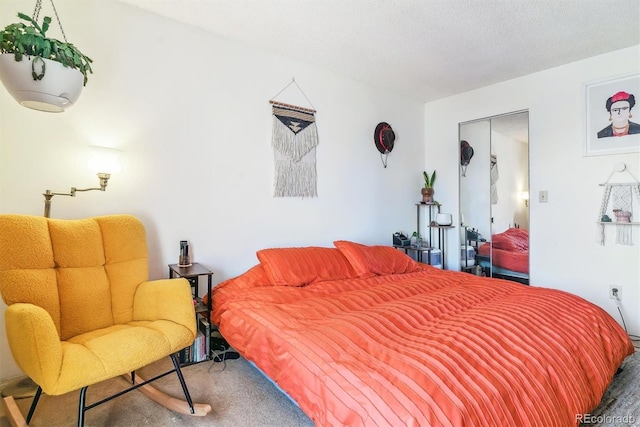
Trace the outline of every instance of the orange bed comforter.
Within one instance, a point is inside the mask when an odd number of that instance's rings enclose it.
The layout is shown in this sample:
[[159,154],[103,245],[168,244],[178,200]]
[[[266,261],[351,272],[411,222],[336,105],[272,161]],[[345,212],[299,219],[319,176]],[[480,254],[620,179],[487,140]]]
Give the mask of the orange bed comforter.
[[570,293],[423,266],[410,273],[314,282],[303,286],[273,286],[264,276],[260,264],[245,273],[218,286],[212,295],[215,309],[212,317],[231,346],[256,365],[285,391],[318,426],[562,426],[579,425],[579,416],[595,408],[622,361],[635,350],[620,326],[602,309]]

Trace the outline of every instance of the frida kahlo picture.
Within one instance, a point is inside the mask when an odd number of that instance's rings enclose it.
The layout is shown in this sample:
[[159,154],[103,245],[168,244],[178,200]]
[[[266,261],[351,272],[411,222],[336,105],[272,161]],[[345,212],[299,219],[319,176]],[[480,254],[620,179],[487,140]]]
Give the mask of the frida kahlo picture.
[[640,96],[640,75],[632,75],[614,79],[604,80],[587,84],[585,86],[586,111],[584,155],[620,154],[625,153],[640,152],[640,107],[636,107],[636,102]]

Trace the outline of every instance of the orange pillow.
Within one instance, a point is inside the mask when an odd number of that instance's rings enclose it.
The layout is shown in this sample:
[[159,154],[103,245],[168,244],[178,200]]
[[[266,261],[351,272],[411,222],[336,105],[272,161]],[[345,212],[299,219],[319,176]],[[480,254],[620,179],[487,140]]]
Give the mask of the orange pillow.
[[267,276],[273,285],[300,286],[323,281],[348,279],[358,277],[349,262],[340,251],[334,248],[318,247],[293,247],[291,248],[276,248],[264,249],[257,252],[257,256]]
[[369,246],[347,241],[334,241],[333,243],[349,261],[359,277],[371,277],[377,275],[402,274],[422,270],[423,267],[403,252],[391,246]]

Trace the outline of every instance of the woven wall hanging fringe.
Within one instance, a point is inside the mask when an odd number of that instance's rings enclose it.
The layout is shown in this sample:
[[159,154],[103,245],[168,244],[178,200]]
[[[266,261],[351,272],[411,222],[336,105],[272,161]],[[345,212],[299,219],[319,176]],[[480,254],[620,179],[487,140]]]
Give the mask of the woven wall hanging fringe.
[[317,128],[315,121],[315,110],[271,101],[273,118],[272,145],[274,149],[275,172],[274,197],[317,197],[316,149],[318,142]]

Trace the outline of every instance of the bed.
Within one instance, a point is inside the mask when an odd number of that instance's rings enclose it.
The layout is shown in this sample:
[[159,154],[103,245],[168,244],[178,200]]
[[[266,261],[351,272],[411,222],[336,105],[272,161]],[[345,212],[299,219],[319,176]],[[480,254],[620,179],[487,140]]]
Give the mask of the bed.
[[212,319],[228,343],[280,387],[318,426],[525,426],[529,425],[560,426],[579,425],[579,417],[596,407],[622,361],[635,350],[623,329],[604,310],[570,293],[452,271],[445,271],[416,262],[402,252],[386,246],[369,246],[347,241],[335,241],[335,247],[274,248],[257,251],[259,263],[242,274],[219,284],[212,292]]
[[503,278],[517,281],[528,284],[529,276],[529,231],[521,228],[510,228],[501,233],[497,233],[492,236],[492,241],[480,244],[478,248],[478,263],[484,268],[491,272],[493,277]]

